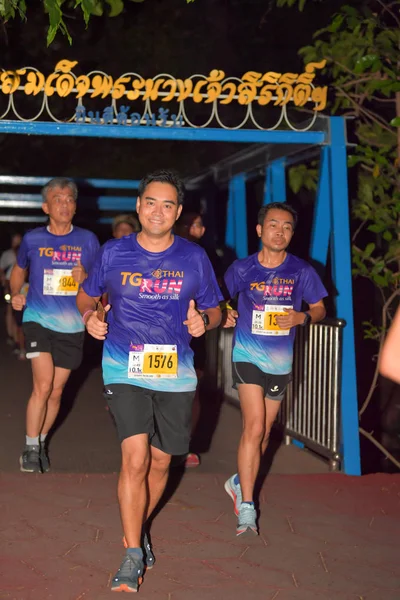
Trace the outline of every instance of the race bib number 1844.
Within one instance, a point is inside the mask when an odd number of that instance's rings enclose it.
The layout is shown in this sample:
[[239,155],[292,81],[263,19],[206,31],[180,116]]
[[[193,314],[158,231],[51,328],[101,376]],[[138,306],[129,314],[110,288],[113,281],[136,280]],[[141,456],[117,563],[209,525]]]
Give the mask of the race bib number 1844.
[[72,269],[44,269],[43,288],[43,295],[64,296],[73,296],[77,295],[79,284],[72,278]]

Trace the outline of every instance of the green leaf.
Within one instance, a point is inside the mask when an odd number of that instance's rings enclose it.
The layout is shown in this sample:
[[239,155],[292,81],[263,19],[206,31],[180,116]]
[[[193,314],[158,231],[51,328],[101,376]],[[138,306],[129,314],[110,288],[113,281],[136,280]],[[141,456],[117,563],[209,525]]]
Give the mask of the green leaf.
[[304,184],[304,173],[305,165],[299,165],[295,167],[292,167],[289,171],[289,183],[290,187],[294,193],[298,193],[301,188]]
[[109,13],[108,13],[110,17],[114,17],[119,15],[123,11],[124,5],[123,1],[121,0],[106,0],[107,2],[110,6],[111,7]]
[[370,231],[374,233],[382,233],[385,229],[385,225],[383,224],[373,224],[367,227],[368,231]]
[[387,287],[388,283],[387,278],[381,275],[375,275],[373,278],[374,283],[379,287]]
[[394,127],[400,127],[400,117],[396,117],[390,121],[390,125]]
[[375,243],[369,243],[366,247],[364,251],[364,256],[367,257],[371,256],[372,253],[375,249]]
[[348,15],[352,16],[353,17],[357,16],[358,14],[357,10],[353,7],[349,5],[345,5],[341,7],[341,10]]
[[334,33],[335,32],[339,29],[342,24],[344,20],[345,16],[341,14],[336,14],[338,15],[334,16],[333,20],[330,26],[329,27],[329,31]]
[[367,69],[371,67],[379,58],[377,55],[373,54],[368,54],[357,60],[354,70],[354,72],[358,74],[362,73]]
[[16,7],[20,15],[21,19],[26,20],[26,4],[25,0],[17,0],[17,4]]
[[392,241],[393,237],[391,232],[388,230],[386,230],[383,234],[383,238],[387,241],[389,242]]

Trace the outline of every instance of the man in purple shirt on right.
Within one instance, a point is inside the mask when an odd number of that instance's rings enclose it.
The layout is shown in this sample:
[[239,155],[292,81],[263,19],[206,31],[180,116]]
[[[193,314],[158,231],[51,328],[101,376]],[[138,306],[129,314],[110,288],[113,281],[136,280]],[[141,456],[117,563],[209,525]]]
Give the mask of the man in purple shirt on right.
[[[317,273],[308,263],[286,251],[294,233],[297,220],[297,212],[285,203],[273,203],[260,208],[256,230],[262,244],[261,251],[244,259],[235,261],[228,269],[225,275],[225,282],[230,298],[238,297],[238,311],[230,309],[225,311],[222,323],[224,327],[236,327],[233,343],[232,367],[234,387],[238,390],[243,421],[243,428],[238,451],[238,473],[226,480],[225,489],[234,502],[234,512],[239,517],[236,532],[238,536],[248,531],[258,534],[256,521],[257,515],[253,500],[254,485],[259,469],[261,457],[266,450],[272,426],[277,416],[287,385],[291,379],[294,340],[296,327],[318,322],[324,318],[326,313],[323,300],[327,293]],[[301,310],[303,301],[309,306],[305,313]]]

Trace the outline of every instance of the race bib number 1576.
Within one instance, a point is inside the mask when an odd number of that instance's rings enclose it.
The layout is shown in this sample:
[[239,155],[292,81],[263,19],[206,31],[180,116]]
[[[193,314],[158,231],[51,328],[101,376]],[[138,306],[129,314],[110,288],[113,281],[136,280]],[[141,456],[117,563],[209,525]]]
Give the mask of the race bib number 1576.
[[161,377],[166,378],[177,378],[178,364],[177,346],[173,345],[159,345],[149,344],[135,345],[131,344],[130,348],[128,366],[128,378],[157,378]]

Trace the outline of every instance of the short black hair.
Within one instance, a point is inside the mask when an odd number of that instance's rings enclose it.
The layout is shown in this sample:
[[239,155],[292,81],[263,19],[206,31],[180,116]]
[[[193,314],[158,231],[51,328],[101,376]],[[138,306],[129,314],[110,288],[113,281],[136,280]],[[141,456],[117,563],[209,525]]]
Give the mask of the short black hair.
[[68,187],[71,191],[76,202],[78,195],[78,191],[76,183],[71,179],[63,177],[58,177],[52,179],[43,187],[41,191],[43,202],[47,203],[47,195],[49,191],[58,187],[62,189]]
[[262,206],[258,213],[258,224],[262,226],[267,215],[270,210],[275,209],[285,211],[291,214],[293,218],[293,231],[297,224],[298,216],[296,210],[292,207],[286,203],[280,202],[275,202]]
[[178,198],[178,203],[180,206],[183,202],[184,196],[184,186],[183,182],[179,176],[175,171],[169,170],[158,170],[145,176],[141,181],[139,185],[138,192],[139,197],[142,197],[147,186],[154,182],[165,183],[172,185],[176,189]]

